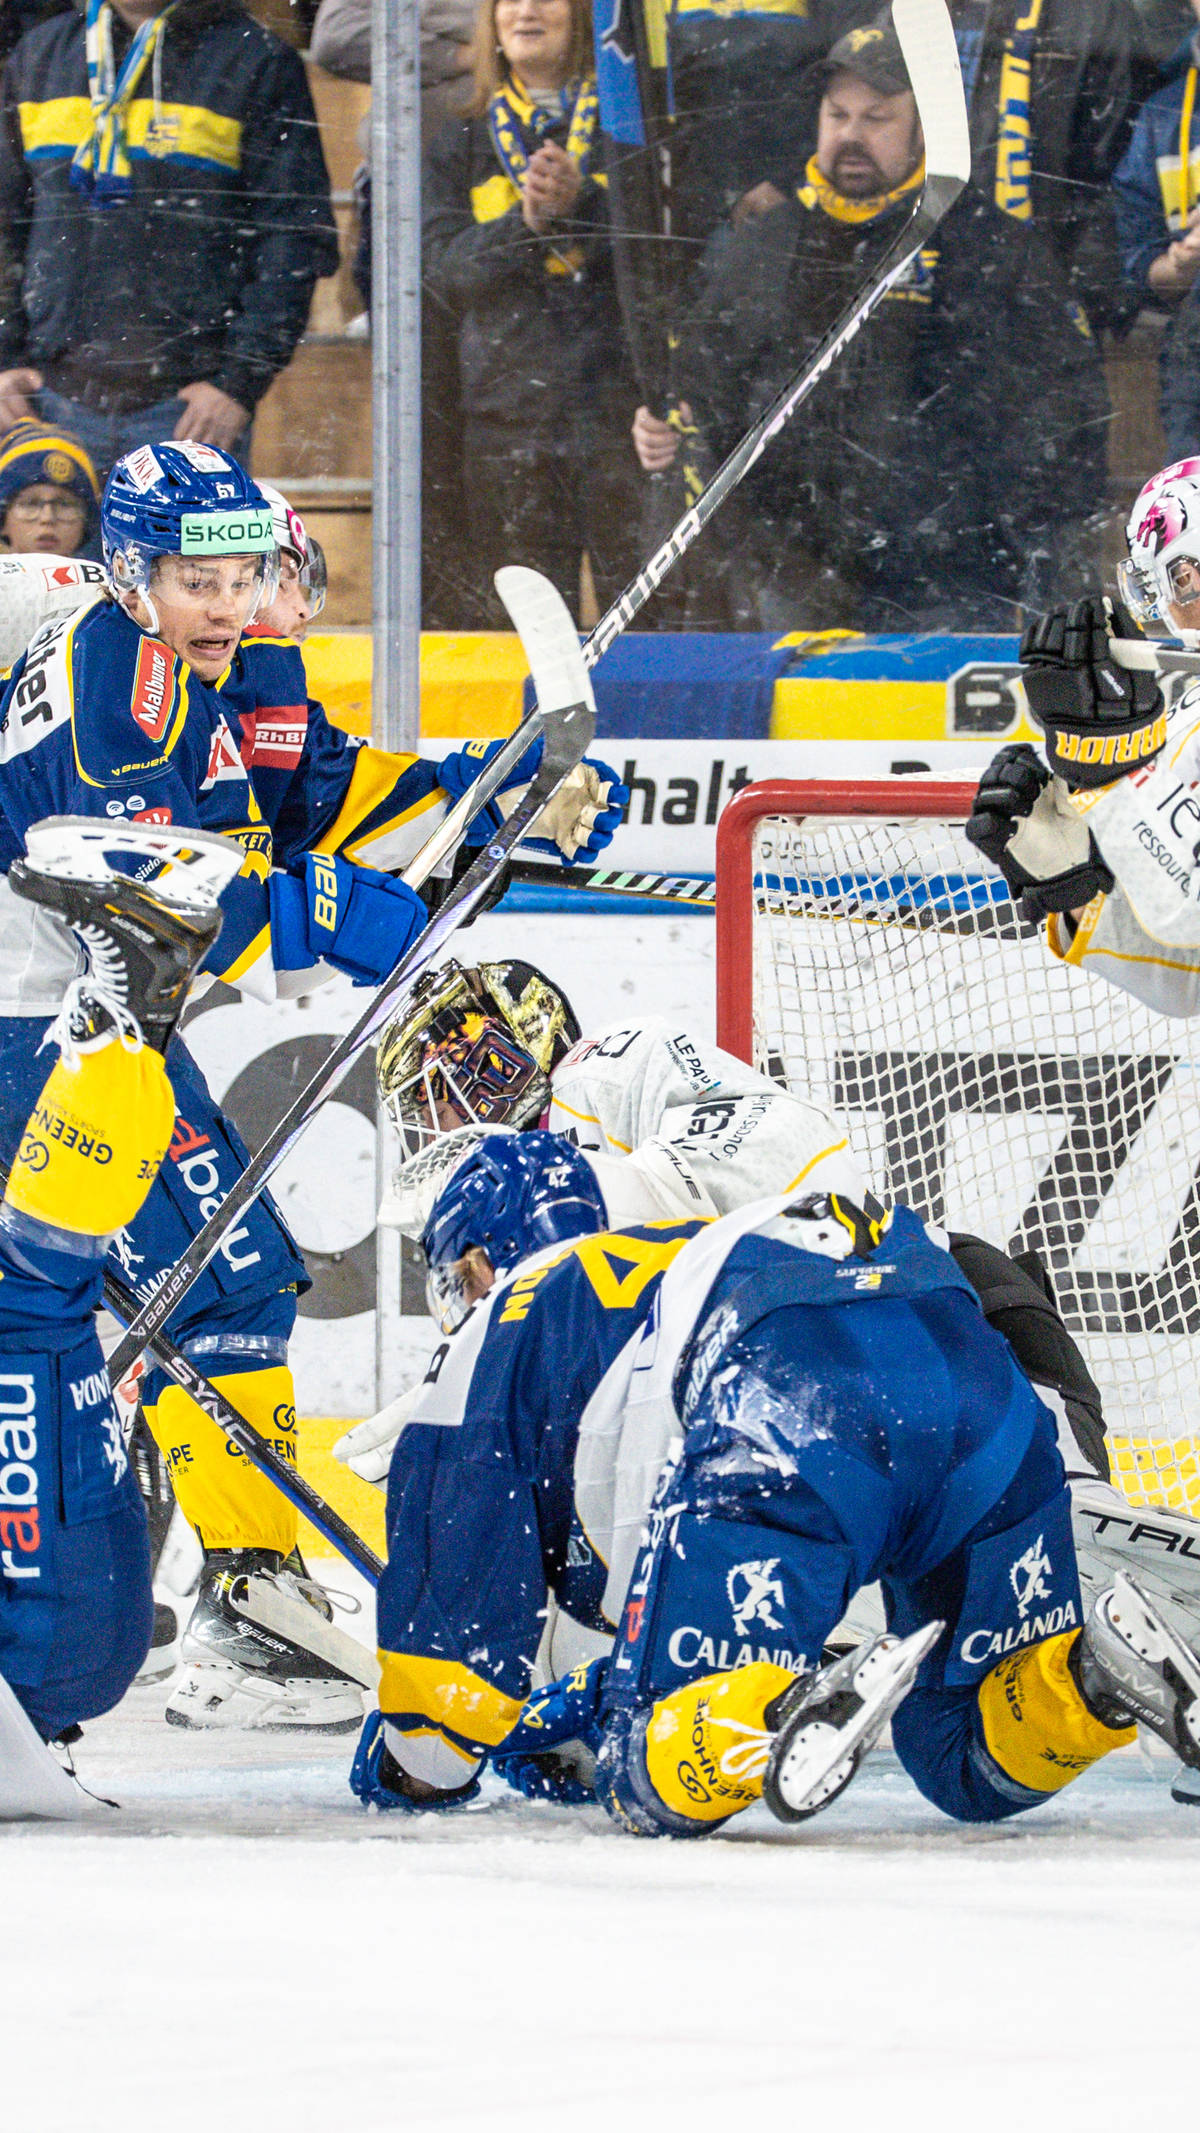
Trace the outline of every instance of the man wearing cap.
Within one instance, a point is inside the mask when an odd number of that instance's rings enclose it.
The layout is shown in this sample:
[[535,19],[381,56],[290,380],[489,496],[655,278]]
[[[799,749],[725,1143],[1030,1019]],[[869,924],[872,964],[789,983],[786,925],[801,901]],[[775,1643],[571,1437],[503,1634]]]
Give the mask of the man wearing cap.
[[89,454],[74,436],[48,425],[29,420],[18,422],[0,438],[0,540],[8,550],[18,554],[41,553],[67,557],[82,553],[98,556],[99,516],[99,483]]
[[[824,63],[815,153],[803,160],[790,197],[770,183],[756,187],[710,244],[702,293],[681,342],[684,397],[715,463],[725,455],[803,362],[867,276],[909,213],[924,173],[924,146],[916,105],[888,12],[837,40]],[[723,513],[729,619],[735,626],[779,629],[841,626],[900,629],[922,620],[922,594],[915,530],[929,501],[919,417],[925,332],[936,254],[925,250],[883,305],[871,330],[850,344],[799,422],[778,438]],[[645,470],[658,472],[673,460],[678,433],[642,407],[634,420],[634,442]]]

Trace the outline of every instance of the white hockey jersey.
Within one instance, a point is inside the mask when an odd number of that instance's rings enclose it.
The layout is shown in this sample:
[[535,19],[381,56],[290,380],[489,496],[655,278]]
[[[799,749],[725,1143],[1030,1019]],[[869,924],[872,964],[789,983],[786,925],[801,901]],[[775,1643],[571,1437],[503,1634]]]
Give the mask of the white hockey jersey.
[[818,1106],[794,1097],[737,1058],[671,1022],[653,1017],[611,1026],[580,1040],[551,1075],[552,1102],[542,1124],[570,1139],[593,1160],[613,1225],[669,1217],[725,1215],[757,1199],[799,1191],[840,1192],[860,1201],[869,1183],[843,1128]]
[[1085,822],[1116,879],[1113,892],[1092,899],[1072,932],[1070,919],[1051,916],[1046,934],[1053,955],[1098,975],[1162,1013],[1179,1017],[1200,1013],[1200,685],[1188,687],[1169,716],[1167,745],[1150,766],[1103,788],[1071,794],[1071,808]]

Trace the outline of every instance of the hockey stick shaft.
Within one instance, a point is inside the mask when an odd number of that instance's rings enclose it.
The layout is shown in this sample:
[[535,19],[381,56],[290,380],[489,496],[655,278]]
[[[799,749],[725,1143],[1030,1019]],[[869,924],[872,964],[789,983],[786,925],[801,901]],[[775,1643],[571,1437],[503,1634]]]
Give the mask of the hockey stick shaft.
[[[377,1586],[384,1565],[357,1533],[287,1462],[283,1461],[223,1394],[211,1383],[165,1334],[159,1332],[147,1344],[150,1355],[210,1419],[344,1557],[359,1569],[373,1587]],[[103,1283],[104,1304],[121,1323],[128,1326],[137,1316],[138,1304],[132,1292],[106,1267]],[[8,1186],[9,1168],[0,1162],[0,1192]],[[110,1374],[112,1384],[119,1382],[120,1373]]]
[[555,871],[532,862],[518,861],[512,866],[510,879],[517,884],[579,894],[605,895],[617,898],[663,901],[702,909],[714,906],[716,893],[715,882],[711,876],[663,874],[606,868],[578,869]]
[[915,94],[929,161],[925,182],[909,217],[859,293],[834,322],[804,366],[786,383],[767,410],[733,449],[686,513],[676,522],[664,542],[596,624],[582,650],[590,669],[635,617],[673,567],[806,399],[907,269],[961,191],[971,170],[967,115],[950,18],[943,0],[893,0],[892,14]]
[[516,807],[412,945],[399,960],[350,1031],[345,1034],[260,1147],[248,1166],[131,1324],[109,1363],[116,1378],[123,1376],[205,1268],[226,1233],[259,1194],[318,1110],[418,977],[438,955],[445,942],[483,899],[501,866],[587,748],[595,724],[590,705],[580,703],[547,715],[543,763]]

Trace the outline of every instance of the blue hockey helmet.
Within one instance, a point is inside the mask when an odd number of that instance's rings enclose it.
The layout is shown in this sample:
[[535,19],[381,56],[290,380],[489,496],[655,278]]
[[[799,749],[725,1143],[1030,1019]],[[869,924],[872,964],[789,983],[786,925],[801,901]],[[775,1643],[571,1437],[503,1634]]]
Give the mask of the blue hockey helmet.
[[138,593],[152,613],[151,629],[158,629],[149,592],[152,567],[157,558],[173,554],[199,560],[235,555],[259,557],[260,589],[256,607],[272,600],[278,587],[278,557],[272,507],[254,481],[228,453],[206,444],[170,441],[138,448],[117,461],[108,478],[100,505],[103,556],[114,591],[121,602]]
[[437,1197],[420,1239],[430,1268],[427,1291],[431,1313],[448,1331],[461,1322],[472,1301],[464,1292],[461,1261],[474,1248],[482,1249],[496,1274],[504,1274],[528,1256],[554,1244],[601,1231],[607,1226],[607,1212],[596,1176],[580,1151],[560,1136],[539,1130],[525,1133],[493,1132],[478,1143],[455,1169]]

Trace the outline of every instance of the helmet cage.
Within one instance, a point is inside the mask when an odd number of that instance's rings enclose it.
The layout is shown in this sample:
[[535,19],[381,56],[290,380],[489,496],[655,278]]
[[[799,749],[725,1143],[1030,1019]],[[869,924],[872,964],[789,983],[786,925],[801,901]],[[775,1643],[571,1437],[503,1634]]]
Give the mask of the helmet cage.
[[498,1014],[475,972],[451,961],[439,975],[419,984],[406,1011],[383,1033],[377,1057],[377,1077],[384,1106],[410,1158],[448,1129],[439,1123],[438,1103],[449,1102],[460,1124],[503,1124],[518,1128],[535,1124],[551,1100],[548,1075]]

